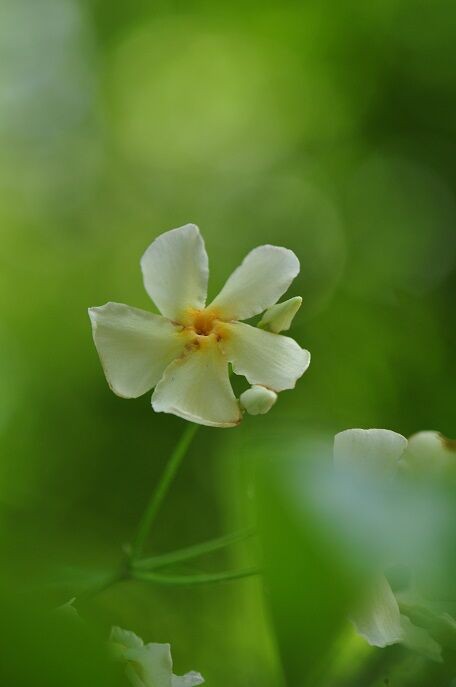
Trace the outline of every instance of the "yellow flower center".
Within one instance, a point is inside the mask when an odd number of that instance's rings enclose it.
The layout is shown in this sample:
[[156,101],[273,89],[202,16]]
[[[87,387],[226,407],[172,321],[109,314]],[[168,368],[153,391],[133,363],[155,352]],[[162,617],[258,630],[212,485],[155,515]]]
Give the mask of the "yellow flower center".
[[220,318],[220,314],[216,310],[207,308],[207,309],[198,310],[193,308],[187,310],[181,319],[181,322],[184,328],[183,331],[186,335],[190,335],[192,345],[199,346],[210,340],[218,342],[227,338],[227,333],[223,322]]
[[216,325],[217,320],[217,316],[215,312],[206,309],[198,311],[194,311],[191,325],[197,335],[206,336],[210,335],[213,331]]

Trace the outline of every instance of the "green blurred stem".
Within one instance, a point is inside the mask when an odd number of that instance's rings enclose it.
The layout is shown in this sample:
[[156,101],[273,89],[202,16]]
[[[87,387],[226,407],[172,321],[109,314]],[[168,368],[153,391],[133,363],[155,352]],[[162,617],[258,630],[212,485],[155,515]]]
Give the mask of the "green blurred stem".
[[83,602],[99,594],[113,585],[124,580],[129,579],[130,575],[128,568],[127,561],[123,560],[120,566],[115,570],[100,577],[100,579],[95,583],[76,596],[78,603]]
[[155,519],[165,497],[174,479],[178,469],[189,448],[194,437],[200,425],[192,423],[188,423],[172,453],[168,461],[157,486],[153,492],[148,503],[141,519],[133,542],[131,554],[131,560],[134,560],[141,556],[143,548]]
[[206,541],[195,545],[169,552],[164,554],[138,560],[132,562],[132,566],[138,571],[155,570],[170,565],[190,560],[206,554],[211,553],[251,537],[255,534],[255,530],[252,528],[233,533]]
[[137,570],[132,571],[132,578],[137,580],[154,583],[162,585],[175,586],[189,586],[212,583],[216,583],[253,576],[261,573],[260,568],[248,568],[243,570],[233,571],[229,571],[218,573],[212,573],[192,575],[166,575]]

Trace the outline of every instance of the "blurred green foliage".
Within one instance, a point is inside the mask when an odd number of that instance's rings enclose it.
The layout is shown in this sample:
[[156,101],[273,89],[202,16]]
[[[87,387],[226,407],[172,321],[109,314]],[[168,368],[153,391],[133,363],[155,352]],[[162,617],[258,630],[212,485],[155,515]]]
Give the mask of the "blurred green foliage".
[[[381,2],[209,2],[204,0],[114,3],[98,0],[3,0],[0,9],[1,82],[0,95],[0,263],[0,519],[3,595],[38,600],[43,613],[71,597],[77,584],[67,580],[69,566],[97,577],[117,562],[121,546],[129,541],[142,508],[184,423],[173,417],[152,414],[148,397],[126,403],[107,388],[91,338],[86,308],[110,300],[151,308],[141,283],[139,256],[161,231],[192,221],[201,226],[211,261],[211,294],[215,293],[248,250],[264,242],[286,245],[300,257],[301,273],[289,292],[305,299],[291,333],[313,356],[311,367],[293,392],[283,393],[267,418],[247,418],[239,430],[201,430],[162,513],[149,549],[162,552],[251,524],[255,519],[254,493],[256,464],[271,459],[269,438],[274,436],[282,454],[305,459],[299,443],[315,433],[327,437],[346,427],[388,427],[407,435],[429,427],[454,436],[456,204],[456,9],[450,1],[388,0]],[[171,589],[130,582],[117,585],[86,604],[85,614],[105,637],[112,622],[136,631],[148,641],[172,641],[176,672],[199,669],[210,685],[277,687],[290,677],[297,686],[299,665],[331,655],[340,671],[330,684],[343,685],[343,665],[361,666],[363,687],[383,678],[382,661],[394,661],[398,648],[373,653],[362,641],[336,639],[354,588],[343,553],[318,539],[320,514],[309,516],[297,533],[284,512],[276,520],[272,505],[263,534],[268,552],[281,545],[280,524],[302,544],[289,572],[291,585],[300,571],[313,570],[314,597],[306,596],[305,585],[290,587],[278,623],[280,646],[285,608],[312,612],[300,629],[290,621],[285,678],[282,673],[260,580],[250,579],[207,588]],[[191,571],[224,569],[256,560],[256,546],[250,541],[191,565]],[[430,666],[402,653],[407,665],[394,684],[438,684]],[[284,582],[274,567],[272,590]]]

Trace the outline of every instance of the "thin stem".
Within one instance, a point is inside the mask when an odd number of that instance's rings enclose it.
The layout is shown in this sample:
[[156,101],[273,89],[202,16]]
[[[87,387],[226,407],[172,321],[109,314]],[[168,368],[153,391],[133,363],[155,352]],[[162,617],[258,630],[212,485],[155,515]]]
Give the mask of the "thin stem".
[[191,546],[179,549],[171,552],[134,561],[133,567],[138,570],[155,570],[170,565],[190,560],[205,554],[211,553],[246,539],[254,535],[256,531],[252,528],[216,538]]
[[123,560],[122,564],[115,570],[103,576],[94,584],[77,595],[77,602],[83,602],[95,596],[119,582],[129,579],[130,575]]
[[200,425],[192,423],[188,423],[172,453],[167,463],[157,486],[151,496],[141,519],[133,542],[131,558],[133,560],[140,556],[150,531],[160,507],[165,497],[176,474],[180,464],[185,456],[192,441]]
[[248,577],[260,574],[261,570],[258,568],[249,568],[236,571],[227,571],[219,573],[212,573],[192,575],[166,575],[137,570],[132,571],[132,578],[137,580],[159,584],[169,586],[190,586],[211,583],[216,583]]

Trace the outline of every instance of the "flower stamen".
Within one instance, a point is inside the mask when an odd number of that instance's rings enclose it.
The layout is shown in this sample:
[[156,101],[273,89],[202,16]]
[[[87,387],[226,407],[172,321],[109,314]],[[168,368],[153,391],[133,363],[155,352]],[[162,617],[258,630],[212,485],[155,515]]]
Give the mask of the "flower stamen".
[[196,334],[203,336],[207,336],[211,334],[214,328],[216,317],[215,313],[207,310],[196,311],[194,316],[192,325],[194,330],[195,330]]

